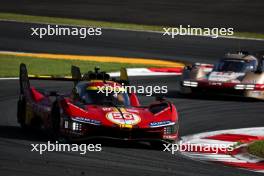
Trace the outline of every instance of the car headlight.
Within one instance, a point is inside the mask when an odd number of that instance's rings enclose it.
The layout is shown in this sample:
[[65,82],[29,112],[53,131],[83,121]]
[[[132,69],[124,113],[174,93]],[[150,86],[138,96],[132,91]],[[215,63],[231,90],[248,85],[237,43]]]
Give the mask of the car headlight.
[[78,122],[74,122],[73,120],[73,122],[66,120],[64,122],[64,128],[66,129],[70,129],[74,131],[81,131],[82,125],[82,124]]
[[250,84],[237,84],[237,86],[236,84],[234,88],[237,90],[254,90],[255,86],[256,85]]
[[193,87],[197,87],[198,86],[198,82],[192,81],[183,81],[183,86]]
[[82,125],[81,123],[76,122],[72,122],[72,130],[75,131],[81,131]]
[[177,132],[179,128],[179,124],[177,122],[176,124],[169,126],[165,127],[164,130],[164,134],[166,135],[173,134],[177,133]]

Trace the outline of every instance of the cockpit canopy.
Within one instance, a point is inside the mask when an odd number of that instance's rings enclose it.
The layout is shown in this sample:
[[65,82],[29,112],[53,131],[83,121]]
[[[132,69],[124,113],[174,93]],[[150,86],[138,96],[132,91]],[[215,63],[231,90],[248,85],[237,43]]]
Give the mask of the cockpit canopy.
[[[118,84],[115,88],[112,84],[111,86],[102,82],[93,83],[89,82],[79,82],[76,86],[76,91],[78,95],[78,97],[83,103],[87,104],[91,104],[107,106],[130,106],[130,102],[129,95],[124,91],[117,90],[118,88],[122,88]],[[108,89],[106,88],[110,88],[112,91],[109,90],[107,94],[105,89],[103,92],[101,88],[103,88],[102,87]]]
[[213,70],[213,71],[222,72],[242,72],[240,73],[251,72],[256,71],[257,67],[257,60],[244,60],[240,59],[224,58],[225,59],[221,59],[215,66]]

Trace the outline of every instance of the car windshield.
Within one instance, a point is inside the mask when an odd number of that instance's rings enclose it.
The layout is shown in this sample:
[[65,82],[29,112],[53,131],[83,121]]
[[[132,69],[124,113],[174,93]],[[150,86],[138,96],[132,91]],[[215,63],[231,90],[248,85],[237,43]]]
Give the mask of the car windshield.
[[215,66],[214,71],[223,72],[246,72],[255,71],[257,66],[256,60],[244,61],[246,60],[239,60],[223,59]]
[[84,84],[76,87],[78,91],[79,95],[79,98],[86,104],[104,105],[107,106],[130,106],[130,103],[128,94],[124,92],[117,93],[113,92],[107,94],[102,92],[100,92],[97,90],[89,90],[85,84]]

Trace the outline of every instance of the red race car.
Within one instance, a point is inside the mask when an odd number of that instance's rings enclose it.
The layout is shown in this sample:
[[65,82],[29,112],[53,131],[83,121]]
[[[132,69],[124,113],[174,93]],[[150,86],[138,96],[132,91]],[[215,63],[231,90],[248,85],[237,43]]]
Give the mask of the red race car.
[[[112,78],[106,72],[101,72],[96,67],[95,71],[89,71],[82,76],[78,67],[72,66],[72,77],[40,76],[28,75],[26,65],[21,63],[20,68],[20,94],[18,102],[17,118],[22,127],[31,127],[44,129],[50,132],[58,139],[77,140],[83,140],[91,138],[106,138],[126,140],[147,141],[151,143],[162,142],[175,142],[178,138],[178,116],[176,108],[172,103],[164,99],[158,99],[148,106],[141,106],[135,93],[128,93],[125,91],[114,91],[107,94],[101,90],[111,89],[112,90],[119,89],[123,89],[124,85],[129,85],[128,77],[125,69],[121,69],[121,73],[120,80],[116,80]],[[42,80],[72,81],[74,86],[69,94],[60,94],[54,91],[42,91],[30,86],[29,79]]]

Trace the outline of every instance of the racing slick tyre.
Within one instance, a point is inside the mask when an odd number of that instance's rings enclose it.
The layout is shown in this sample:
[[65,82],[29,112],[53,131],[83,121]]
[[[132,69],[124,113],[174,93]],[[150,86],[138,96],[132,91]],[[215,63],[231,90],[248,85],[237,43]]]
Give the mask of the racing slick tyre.
[[58,105],[56,101],[53,105],[51,112],[51,129],[52,133],[54,136],[58,136],[59,135],[60,127],[60,110]]
[[24,97],[22,96],[21,96],[18,101],[17,104],[17,121],[20,125],[22,128],[23,129],[28,129],[28,124],[27,126],[25,122],[26,120],[26,101]]
[[70,142],[68,138],[65,136],[61,134],[60,121],[60,108],[57,102],[54,102],[51,113],[51,138],[52,136],[53,140],[55,140],[61,143],[66,143]]

